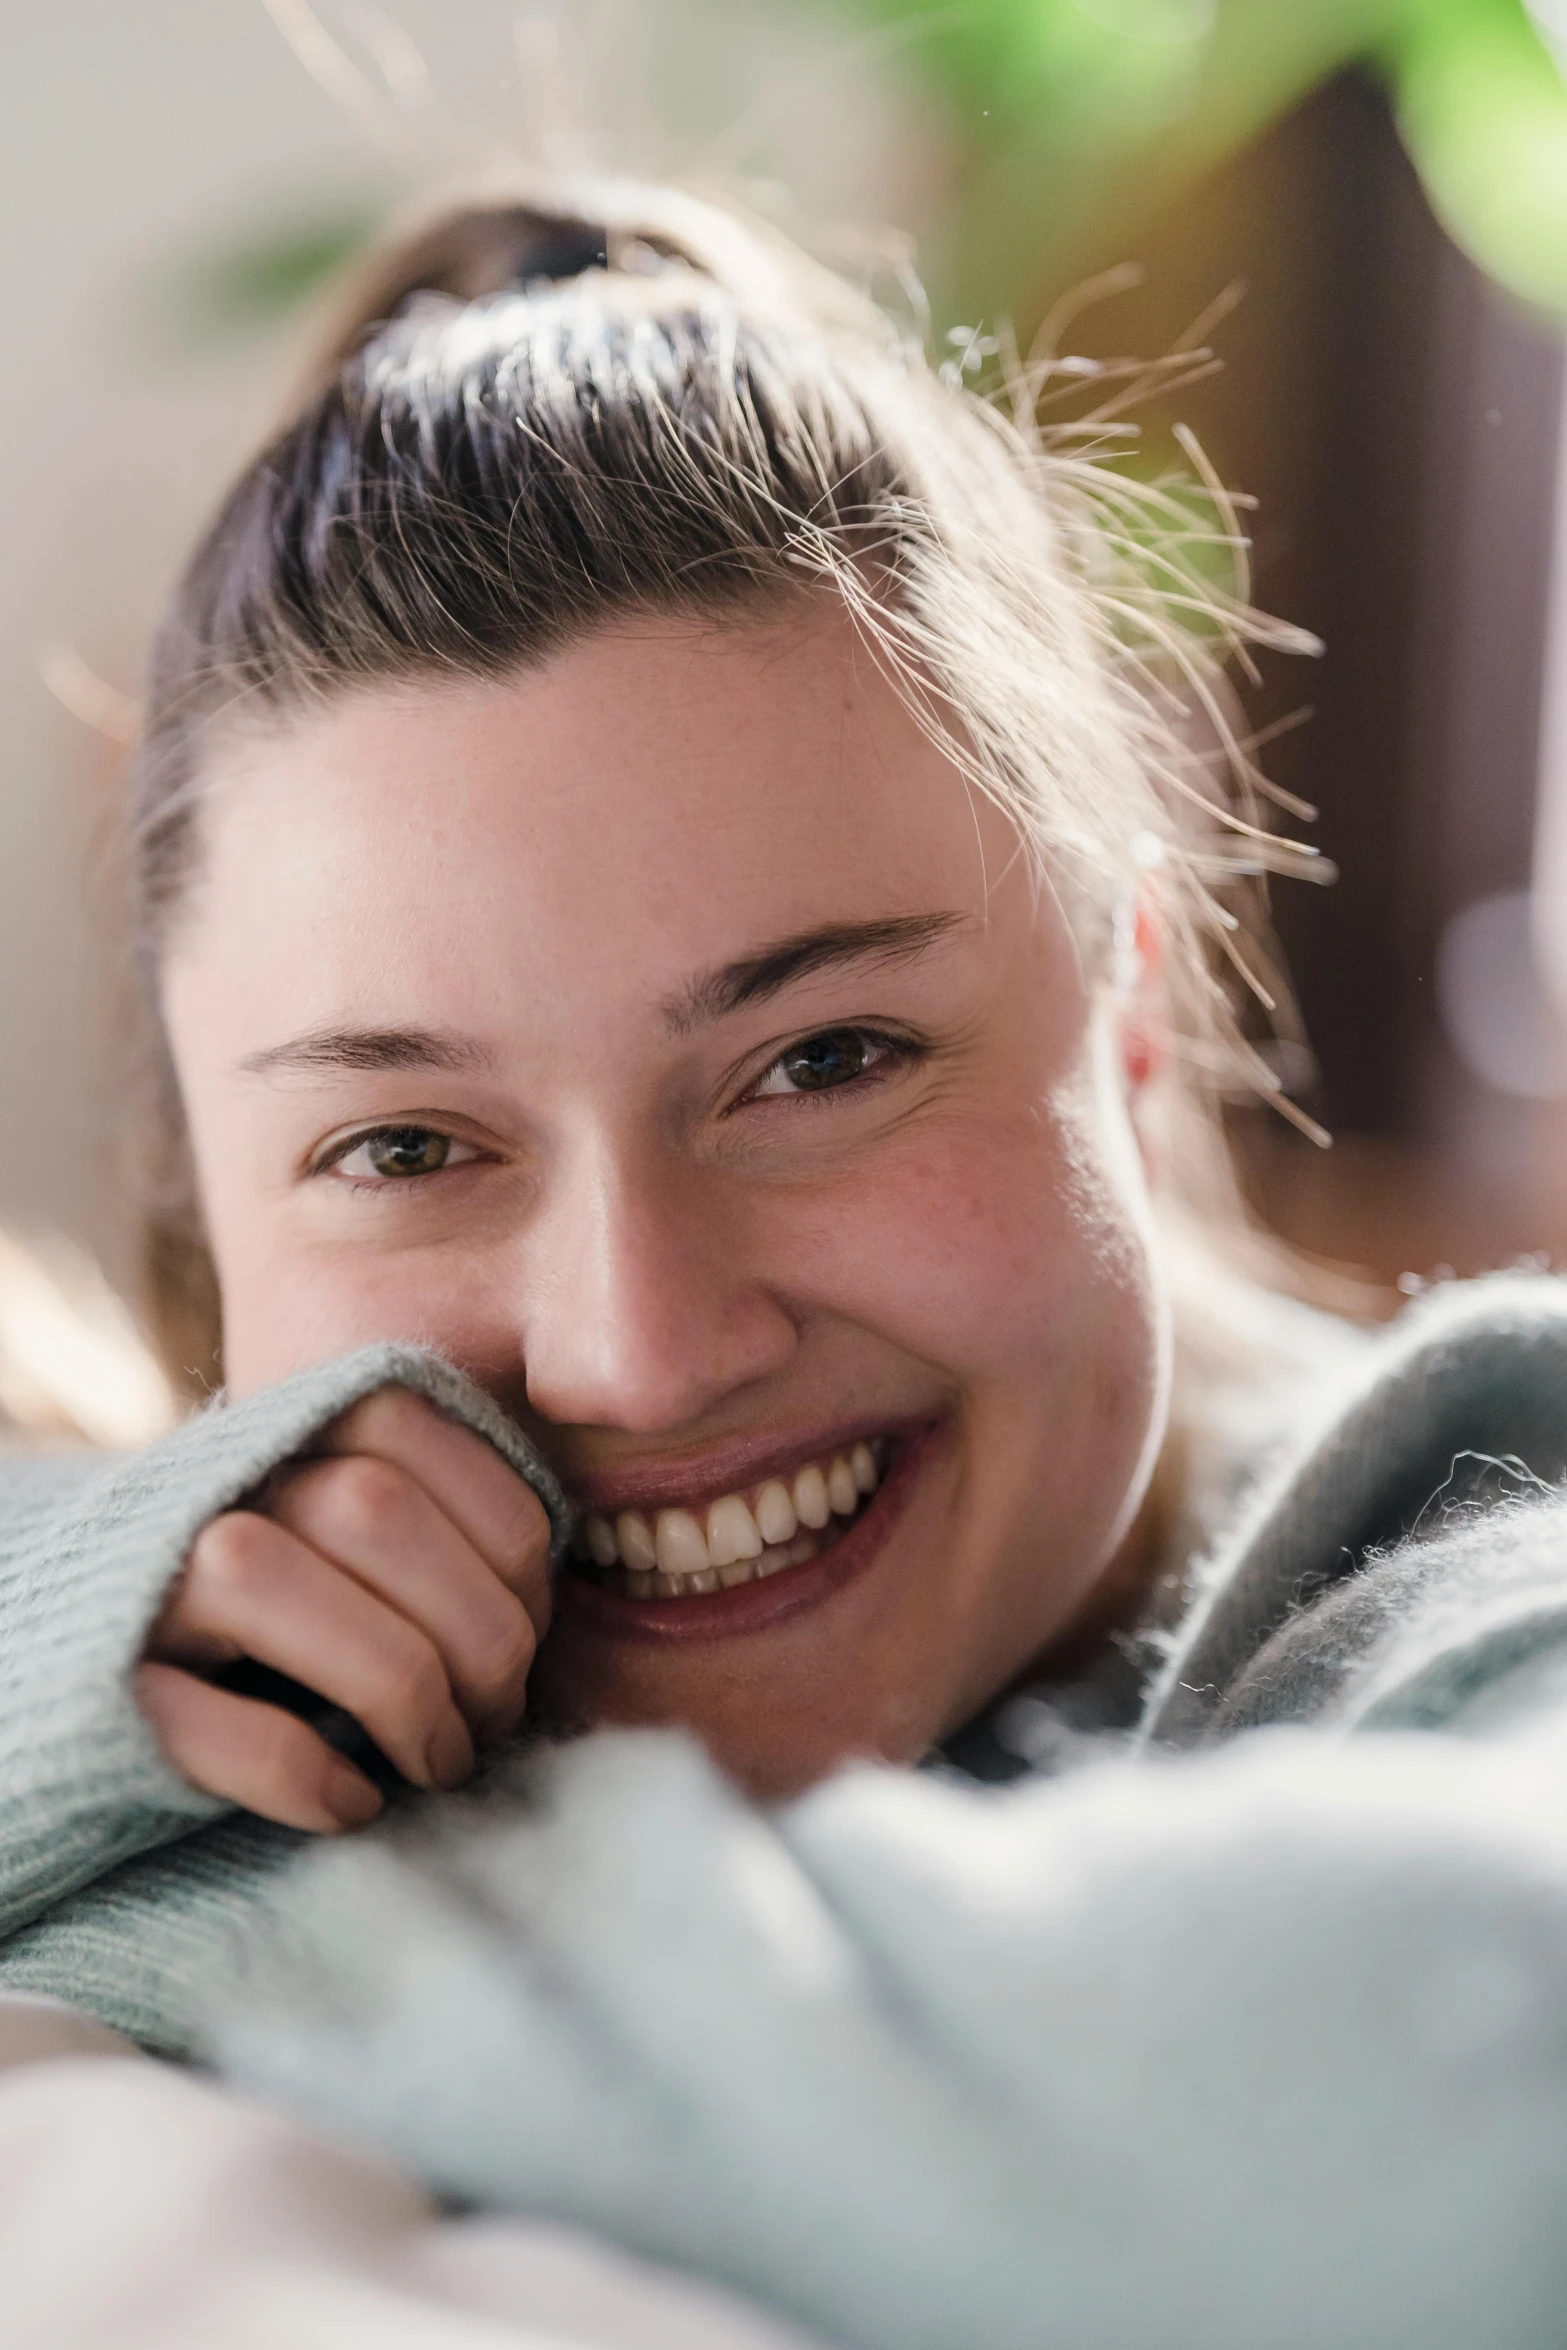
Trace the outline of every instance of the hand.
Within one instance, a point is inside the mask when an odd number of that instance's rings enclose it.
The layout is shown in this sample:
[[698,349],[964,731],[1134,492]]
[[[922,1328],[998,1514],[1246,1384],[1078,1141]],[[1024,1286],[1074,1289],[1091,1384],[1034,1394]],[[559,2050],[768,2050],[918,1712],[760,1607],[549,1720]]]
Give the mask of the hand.
[[536,1496],[487,1443],[405,1388],[386,1388],[353,1408],[327,1432],[318,1455],[277,1473],[253,1506],[223,1514],[205,1526],[149,1637],[135,1692],[167,1758],[193,1785],[283,1824],[323,1834],[363,1825],[382,1808],[380,1791],[306,1723],[278,1706],[216,1686],[205,1674],[248,1658],[298,1680],[355,1718],[405,1777],[419,1787],[453,1787],[472,1771],[476,1745],[508,1735],[522,1715],[529,1668],[549,1620],[548,1519]]

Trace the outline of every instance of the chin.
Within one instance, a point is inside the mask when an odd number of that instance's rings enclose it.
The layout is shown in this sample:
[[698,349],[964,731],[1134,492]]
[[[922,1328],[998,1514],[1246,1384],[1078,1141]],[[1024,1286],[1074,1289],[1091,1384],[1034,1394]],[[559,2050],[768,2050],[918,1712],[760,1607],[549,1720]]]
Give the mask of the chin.
[[697,1740],[727,1777],[756,1801],[778,1801],[799,1793],[852,1762],[913,1763],[927,1748],[930,1736],[876,1716],[883,1704],[873,1676],[853,1670],[854,1659],[841,1658],[839,1670],[812,1677],[802,1689],[798,1676],[714,1669],[701,1687],[676,1690],[639,1675],[616,1676],[607,1686],[600,1675],[581,1670],[586,1661],[547,1641],[536,1666],[530,1723],[535,1734],[553,1740],[576,1738],[600,1727],[680,1729]]

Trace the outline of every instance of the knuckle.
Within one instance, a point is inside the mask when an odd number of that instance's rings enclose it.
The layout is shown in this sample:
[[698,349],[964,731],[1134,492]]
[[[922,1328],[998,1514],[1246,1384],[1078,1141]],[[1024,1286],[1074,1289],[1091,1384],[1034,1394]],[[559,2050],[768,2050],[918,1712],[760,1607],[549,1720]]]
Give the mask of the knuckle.
[[292,1793],[311,1777],[318,1742],[306,1725],[275,1707],[268,1706],[259,1710],[254,1722],[251,1766],[262,1786],[274,1794]]
[[487,1648],[484,1660],[474,1678],[475,1696],[488,1707],[513,1699],[527,1679],[536,1652],[536,1639],[531,1622],[519,1605],[516,1611],[516,1621],[507,1625]]
[[547,1554],[550,1540],[550,1522],[542,1503],[532,1489],[513,1478],[517,1488],[517,1497],[502,1531],[501,1541],[506,1568],[514,1578],[521,1578],[541,1567]]
[[354,1445],[386,1442],[395,1445],[398,1435],[410,1428],[420,1400],[409,1390],[399,1384],[380,1388],[359,1402],[337,1423],[336,1432],[339,1441],[347,1441]]
[[427,1725],[443,1712],[451,1699],[447,1674],[435,1649],[421,1636],[411,1631],[404,1637],[394,1637],[389,1643],[381,1677],[383,1700],[394,1718]]
[[232,1511],[210,1521],[193,1546],[185,1578],[187,1590],[196,1584],[209,1599],[248,1596],[261,1583],[267,1536],[265,1521],[248,1511]]
[[406,1527],[409,1511],[409,1483],[404,1473],[392,1464],[372,1455],[360,1454],[331,1465],[323,1472],[322,1485],[333,1513],[370,1542],[389,1540]]

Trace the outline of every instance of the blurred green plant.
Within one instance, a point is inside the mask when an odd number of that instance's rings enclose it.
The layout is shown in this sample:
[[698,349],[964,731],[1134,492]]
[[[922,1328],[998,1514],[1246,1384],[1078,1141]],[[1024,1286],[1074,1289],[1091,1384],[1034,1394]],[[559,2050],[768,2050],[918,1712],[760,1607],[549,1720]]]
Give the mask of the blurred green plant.
[[[967,0],[930,18],[919,52],[942,77],[981,157],[967,187],[942,276],[980,316],[1008,309],[1024,289],[1053,291],[1120,250],[1158,210],[1336,73],[1358,65],[1380,80],[1437,217],[1474,261],[1524,302],[1567,315],[1567,0],[1279,0]],[[908,22],[907,0],[838,0],[862,21]]]
[[368,244],[384,220],[390,199],[366,198],[356,202],[331,201],[269,223],[252,224],[160,262],[140,290],[143,322],[161,341],[184,351],[222,345],[287,316]]
[[290,310],[363,248],[379,227],[380,210],[364,203],[247,238],[190,265],[181,279],[189,321],[215,335],[222,335],[258,316],[268,316]]

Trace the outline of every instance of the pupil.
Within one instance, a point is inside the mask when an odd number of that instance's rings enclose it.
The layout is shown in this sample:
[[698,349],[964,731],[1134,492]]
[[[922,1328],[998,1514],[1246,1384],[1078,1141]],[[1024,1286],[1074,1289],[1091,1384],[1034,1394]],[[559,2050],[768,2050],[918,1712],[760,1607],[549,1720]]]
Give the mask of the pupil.
[[857,1032],[847,1030],[826,1032],[808,1039],[787,1054],[783,1064],[790,1081],[802,1090],[822,1090],[851,1080],[863,1072],[867,1057],[865,1041]]
[[444,1165],[450,1149],[448,1138],[430,1130],[408,1128],[385,1130],[370,1139],[366,1147],[371,1163],[378,1173],[390,1176],[412,1176],[438,1171]]

